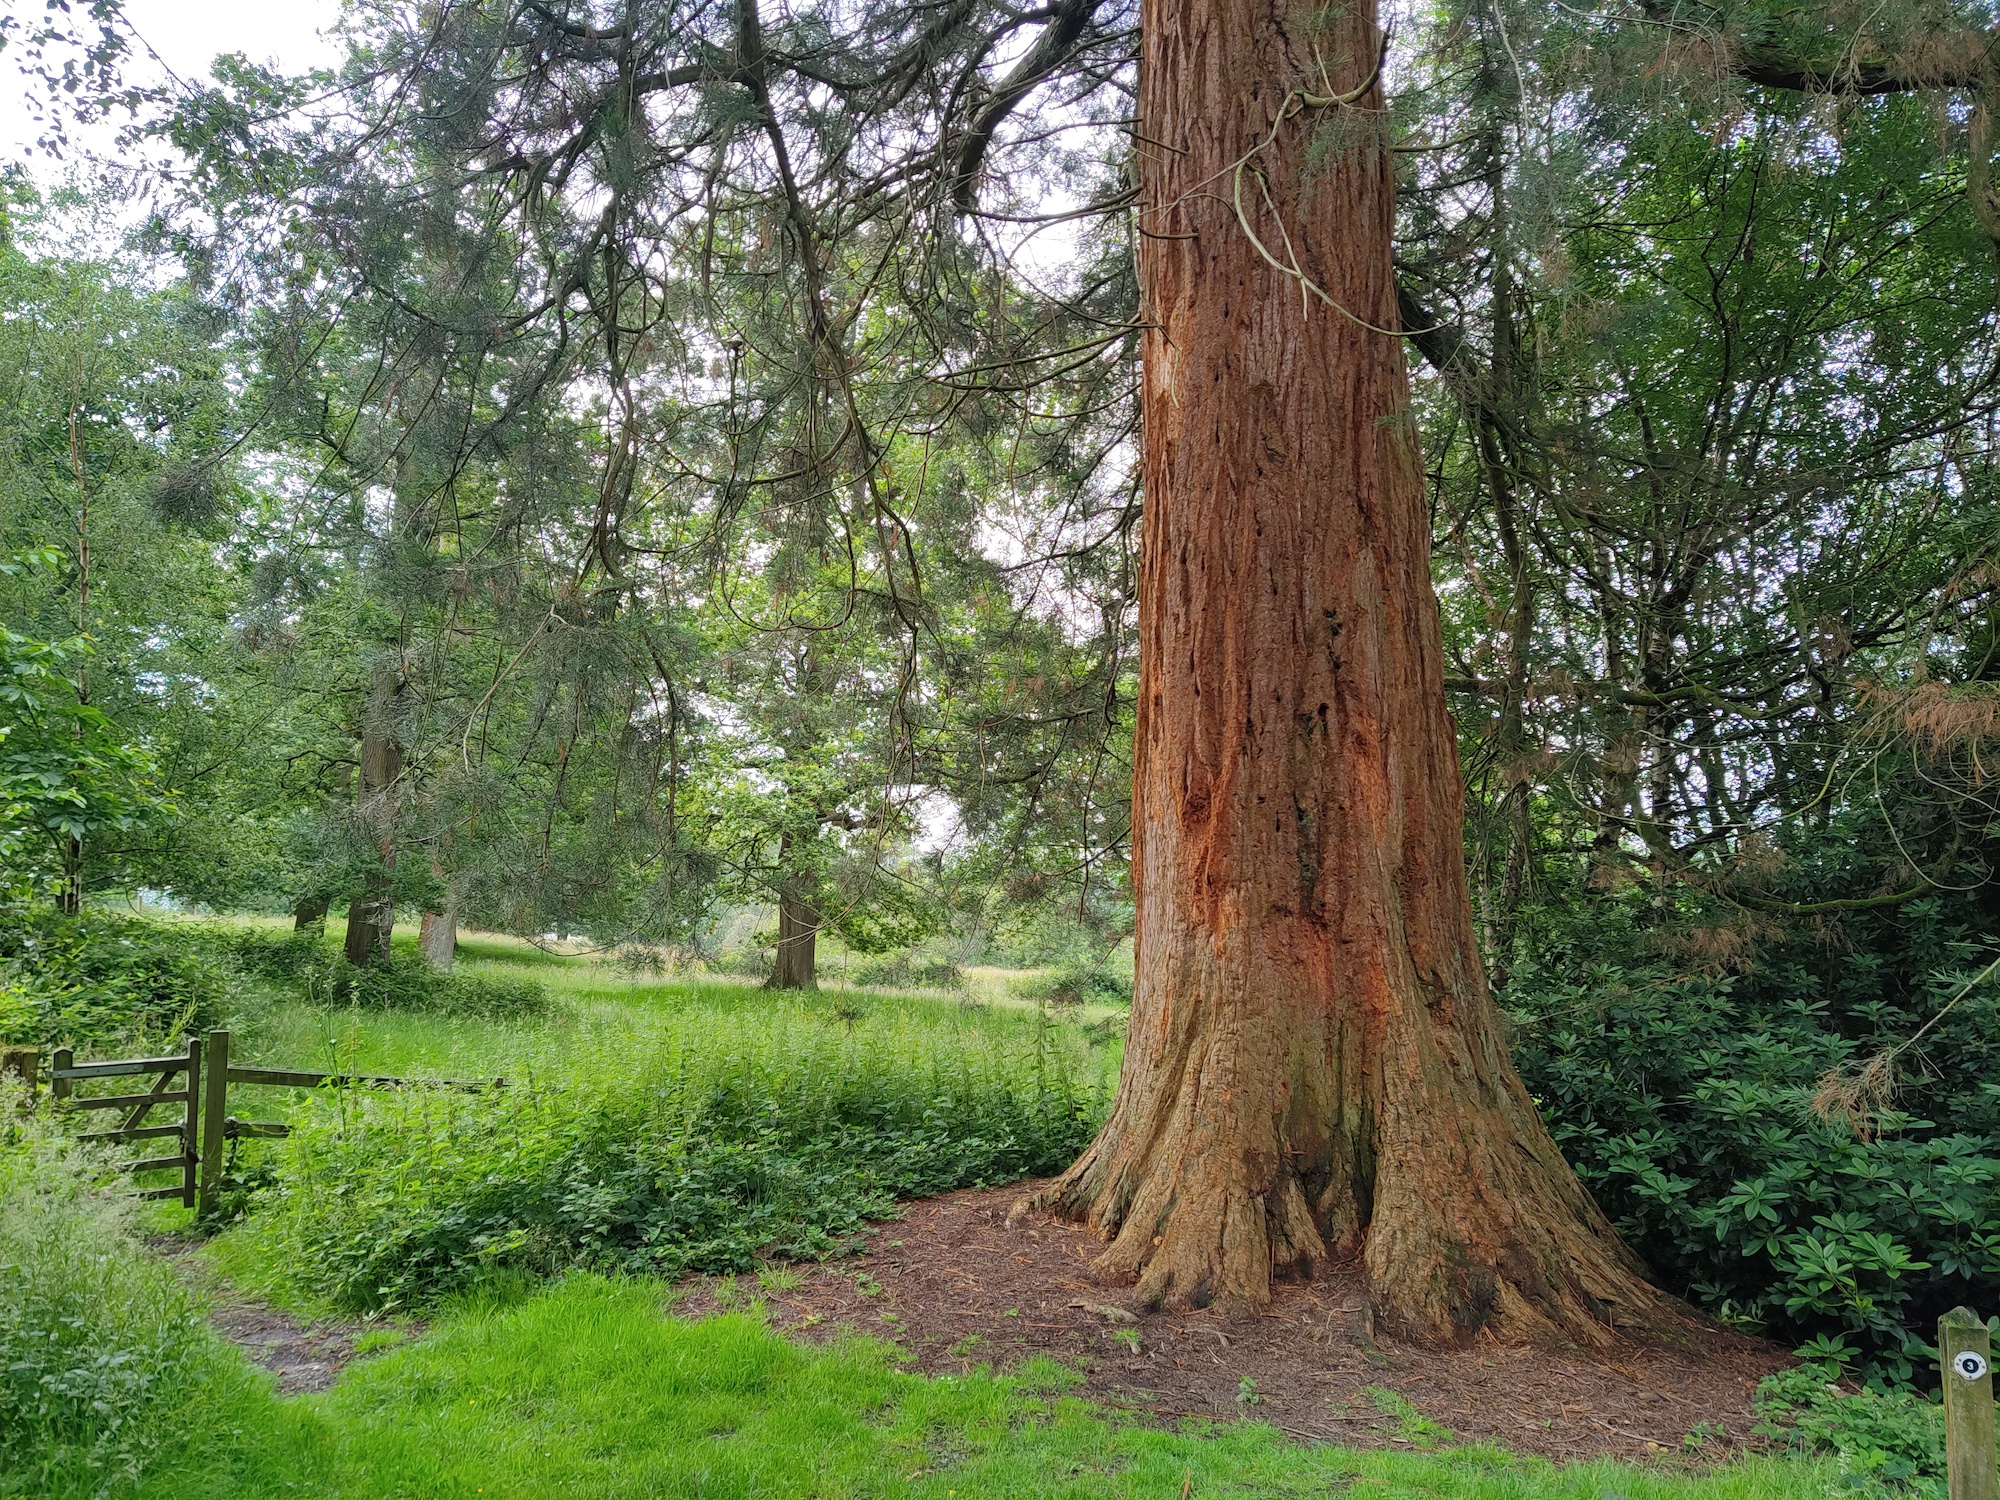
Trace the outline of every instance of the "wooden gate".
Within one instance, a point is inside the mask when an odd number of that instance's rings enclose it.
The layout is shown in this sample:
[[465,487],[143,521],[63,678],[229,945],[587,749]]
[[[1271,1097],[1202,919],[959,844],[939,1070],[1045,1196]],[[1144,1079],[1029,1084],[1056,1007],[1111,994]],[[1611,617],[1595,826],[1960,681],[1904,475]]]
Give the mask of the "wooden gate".
[[[116,1128],[81,1133],[79,1140],[117,1143],[173,1139],[179,1148],[173,1155],[146,1158],[122,1164],[131,1173],[178,1168],[181,1174],[180,1186],[143,1191],[139,1196],[151,1199],[178,1197],[189,1209],[197,1206],[199,1188],[197,1174],[201,1159],[201,1087],[204,1043],[199,1038],[188,1038],[184,1055],[74,1063],[71,1048],[55,1049],[50,1073],[51,1097],[79,1110],[123,1110],[126,1116]],[[148,1092],[80,1097],[74,1093],[77,1082],[147,1076],[155,1077]],[[154,1109],[168,1105],[182,1105],[177,1123],[150,1126],[145,1121]],[[179,1088],[169,1087],[178,1075],[183,1081]]]
[[[231,1065],[229,1031],[213,1030],[203,1039],[188,1038],[184,1055],[75,1063],[71,1048],[58,1048],[51,1054],[50,1095],[62,1108],[87,1111],[124,1110],[125,1118],[116,1128],[80,1133],[79,1140],[120,1143],[173,1138],[180,1148],[174,1155],[145,1158],[121,1164],[130,1173],[180,1169],[180,1186],[139,1192],[146,1199],[176,1198],[205,1216],[214,1210],[224,1185],[223,1170],[229,1140],[286,1136],[291,1128],[282,1122],[241,1120],[228,1113],[228,1091],[232,1085],[308,1089],[323,1087],[486,1089],[505,1086],[505,1079],[478,1081],[419,1079]],[[0,1076],[12,1073],[25,1079],[31,1099],[38,1085],[39,1055],[35,1049],[16,1048],[0,1053]],[[77,1084],[146,1075],[156,1078],[148,1093],[78,1094]],[[176,1124],[148,1125],[146,1119],[155,1108],[182,1105]],[[184,1080],[179,1088],[169,1087],[178,1078]]]

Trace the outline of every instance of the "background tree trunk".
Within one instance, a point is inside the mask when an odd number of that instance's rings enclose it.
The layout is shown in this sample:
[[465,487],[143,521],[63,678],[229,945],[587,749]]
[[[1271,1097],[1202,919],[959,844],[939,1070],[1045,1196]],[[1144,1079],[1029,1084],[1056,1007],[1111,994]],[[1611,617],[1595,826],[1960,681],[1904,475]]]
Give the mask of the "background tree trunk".
[[347,962],[358,967],[387,960],[391,953],[394,921],[394,896],[378,881],[366,892],[352,898],[348,906],[344,951]]
[[1492,351],[1488,388],[1475,413],[1479,464],[1493,512],[1509,589],[1503,698],[1494,740],[1503,791],[1498,819],[1503,851],[1500,888],[1495,894],[1488,972],[1493,988],[1504,989],[1511,976],[1532,842],[1530,747],[1526,730],[1525,709],[1535,614],[1534,586],[1520,524],[1521,499],[1516,484],[1516,453],[1510,452],[1502,425],[1518,421],[1523,372],[1522,352],[1515,331],[1516,292],[1513,278],[1502,148],[1497,126],[1486,142],[1494,271],[1491,291]]
[[361,967],[390,956],[394,922],[394,872],[397,856],[397,825],[403,754],[397,723],[398,701],[405,690],[399,661],[376,668],[365,709],[360,744],[360,781],[357,809],[359,825],[374,840],[378,864],[364,892],[350,900],[344,950],[348,962]]
[[430,967],[440,972],[449,972],[454,966],[458,923],[456,901],[450,899],[442,911],[426,911],[422,913],[418,943],[420,953]]
[[83,880],[84,846],[80,837],[68,836],[61,840],[62,856],[62,872],[59,883],[57,904],[60,912],[67,916],[80,916],[83,906]]
[[766,988],[784,990],[816,990],[816,937],[822,919],[816,908],[799,893],[788,886],[781,889],[779,907],[779,932],[772,974]]
[[323,932],[328,911],[331,903],[329,895],[321,890],[300,896],[295,902],[293,909],[295,931],[312,931]]
[[[1369,76],[1382,40],[1368,5],[1308,17],[1280,0],[1145,0],[1141,91],[1144,521],[1132,865],[1137,921],[1135,997],[1118,1099],[1096,1143],[1040,1201],[1086,1218],[1112,1241],[1096,1265],[1153,1304],[1263,1306],[1274,1273],[1304,1273],[1328,1257],[1363,1257],[1377,1321],[1406,1336],[1450,1340],[1480,1329],[1601,1339],[1608,1323],[1659,1324],[1675,1316],[1562,1160],[1507,1058],[1474,938],[1461,841],[1462,797],[1430,571],[1428,518],[1399,339],[1359,326],[1267,262],[1236,220],[1235,199],[1264,245],[1362,320],[1394,329],[1393,186],[1373,89],[1352,109],[1298,108],[1292,90],[1349,90]],[[1238,177],[1231,168],[1295,111]]]

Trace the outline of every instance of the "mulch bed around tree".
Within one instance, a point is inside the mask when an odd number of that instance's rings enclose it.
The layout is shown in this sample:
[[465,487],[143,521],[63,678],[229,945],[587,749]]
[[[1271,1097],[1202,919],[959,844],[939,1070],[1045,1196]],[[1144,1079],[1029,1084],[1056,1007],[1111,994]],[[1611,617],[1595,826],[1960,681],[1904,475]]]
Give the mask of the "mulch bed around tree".
[[1228,1318],[1214,1311],[1134,1313],[1121,1306],[1121,1292],[1092,1284],[1086,1268],[1099,1243],[1084,1229],[1031,1215],[1009,1227],[1009,1210],[1036,1183],[963,1191],[912,1204],[904,1219],[872,1231],[861,1254],[791,1270],[803,1280],[794,1290],[760,1286],[756,1277],[690,1279],[675,1311],[693,1317],[762,1297],[774,1328],[813,1341],[855,1331],[895,1340],[909,1352],[909,1368],[933,1375],[1011,1366],[1040,1353],[1083,1371],[1082,1396],[1157,1419],[1262,1420],[1301,1438],[1355,1445],[1408,1445],[1414,1436],[1370,1389],[1395,1393],[1459,1440],[1487,1440],[1514,1451],[1563,1460],[1684,1454],[1709,1462],[1754,1443],[1752,1397],[1758,1380],[1789,1362],[1777,1347],[1718,1328],[1709,1329],[1698,1348],[1668,1350],[1622,1343],[1607,1356],[1478,1340],[1461,1351],[1420,1349],[1369,1336],[1358,1275],[1349,1269],[1278,1289],[1271,1310],[1257,1318]]

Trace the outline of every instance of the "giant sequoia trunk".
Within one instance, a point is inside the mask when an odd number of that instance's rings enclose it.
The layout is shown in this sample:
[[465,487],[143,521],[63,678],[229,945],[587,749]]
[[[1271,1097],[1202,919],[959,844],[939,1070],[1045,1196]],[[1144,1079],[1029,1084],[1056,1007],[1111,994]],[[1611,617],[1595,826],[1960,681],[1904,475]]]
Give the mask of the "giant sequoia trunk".
[[[1462,796],[1430,576],[1428,519],[1399,339],[1356,322],[1395,328],[1391,170],[1374,89],[1348,107],[1300,102],[1365,81],[1380,45],[1369,5],[1307,13],[1282,0],[1145,0],[1141,103],[1144,522],[1132,866],[1138,924],[1135,997],[1118,1100],[1096,1143],[1039,1201],[1086,1219],[1111,1241],[1097,1267],[1153,1303],[1263,1305],[1274,1275],[1359,1256],[1378,1323],[1411,1337],[1451,1339],[1478,1329],[1600,1338],[1607,1324],[1660,1324],[1674,1316],[1555,1149],[1507,1056],[1476,948],[1461,846]],[[1315,284],[1276,270],[1238,222],[1237,202],[1259,240]]]

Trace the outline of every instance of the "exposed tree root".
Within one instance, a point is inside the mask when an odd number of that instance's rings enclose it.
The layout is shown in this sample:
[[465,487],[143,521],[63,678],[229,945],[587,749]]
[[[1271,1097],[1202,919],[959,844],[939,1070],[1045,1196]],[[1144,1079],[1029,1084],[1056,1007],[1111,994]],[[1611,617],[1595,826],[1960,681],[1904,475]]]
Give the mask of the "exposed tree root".
[[1618,1330],[1659,1337],[1687,1327],[1685,1310],[1656,1290],[1561,1157],[1496,1043],[1497,1021],[1475,975],[1465,1004],[1425,1003],[1413,966],[1396,964],[1324,991],[1324,965],[1283,963],[1284,933],[1265,933],[1261,952],[1216,956],[1203,936],[1184,927],[1163,964],[1143,971],[1118,1105],[1092,1147],[1032,1205],[1088,1224],[1109,1242],[1094,1271],[1107,1281],[1132,1285],[1146,1305],[1264,1307],[1274,1278],[1304,1277],[1330,1259],[1362,1261],[1379,1325],[1405,1339],[1453,1343],[1483,1330],[1504,1338],[1552,1337],[1600,1347]]

